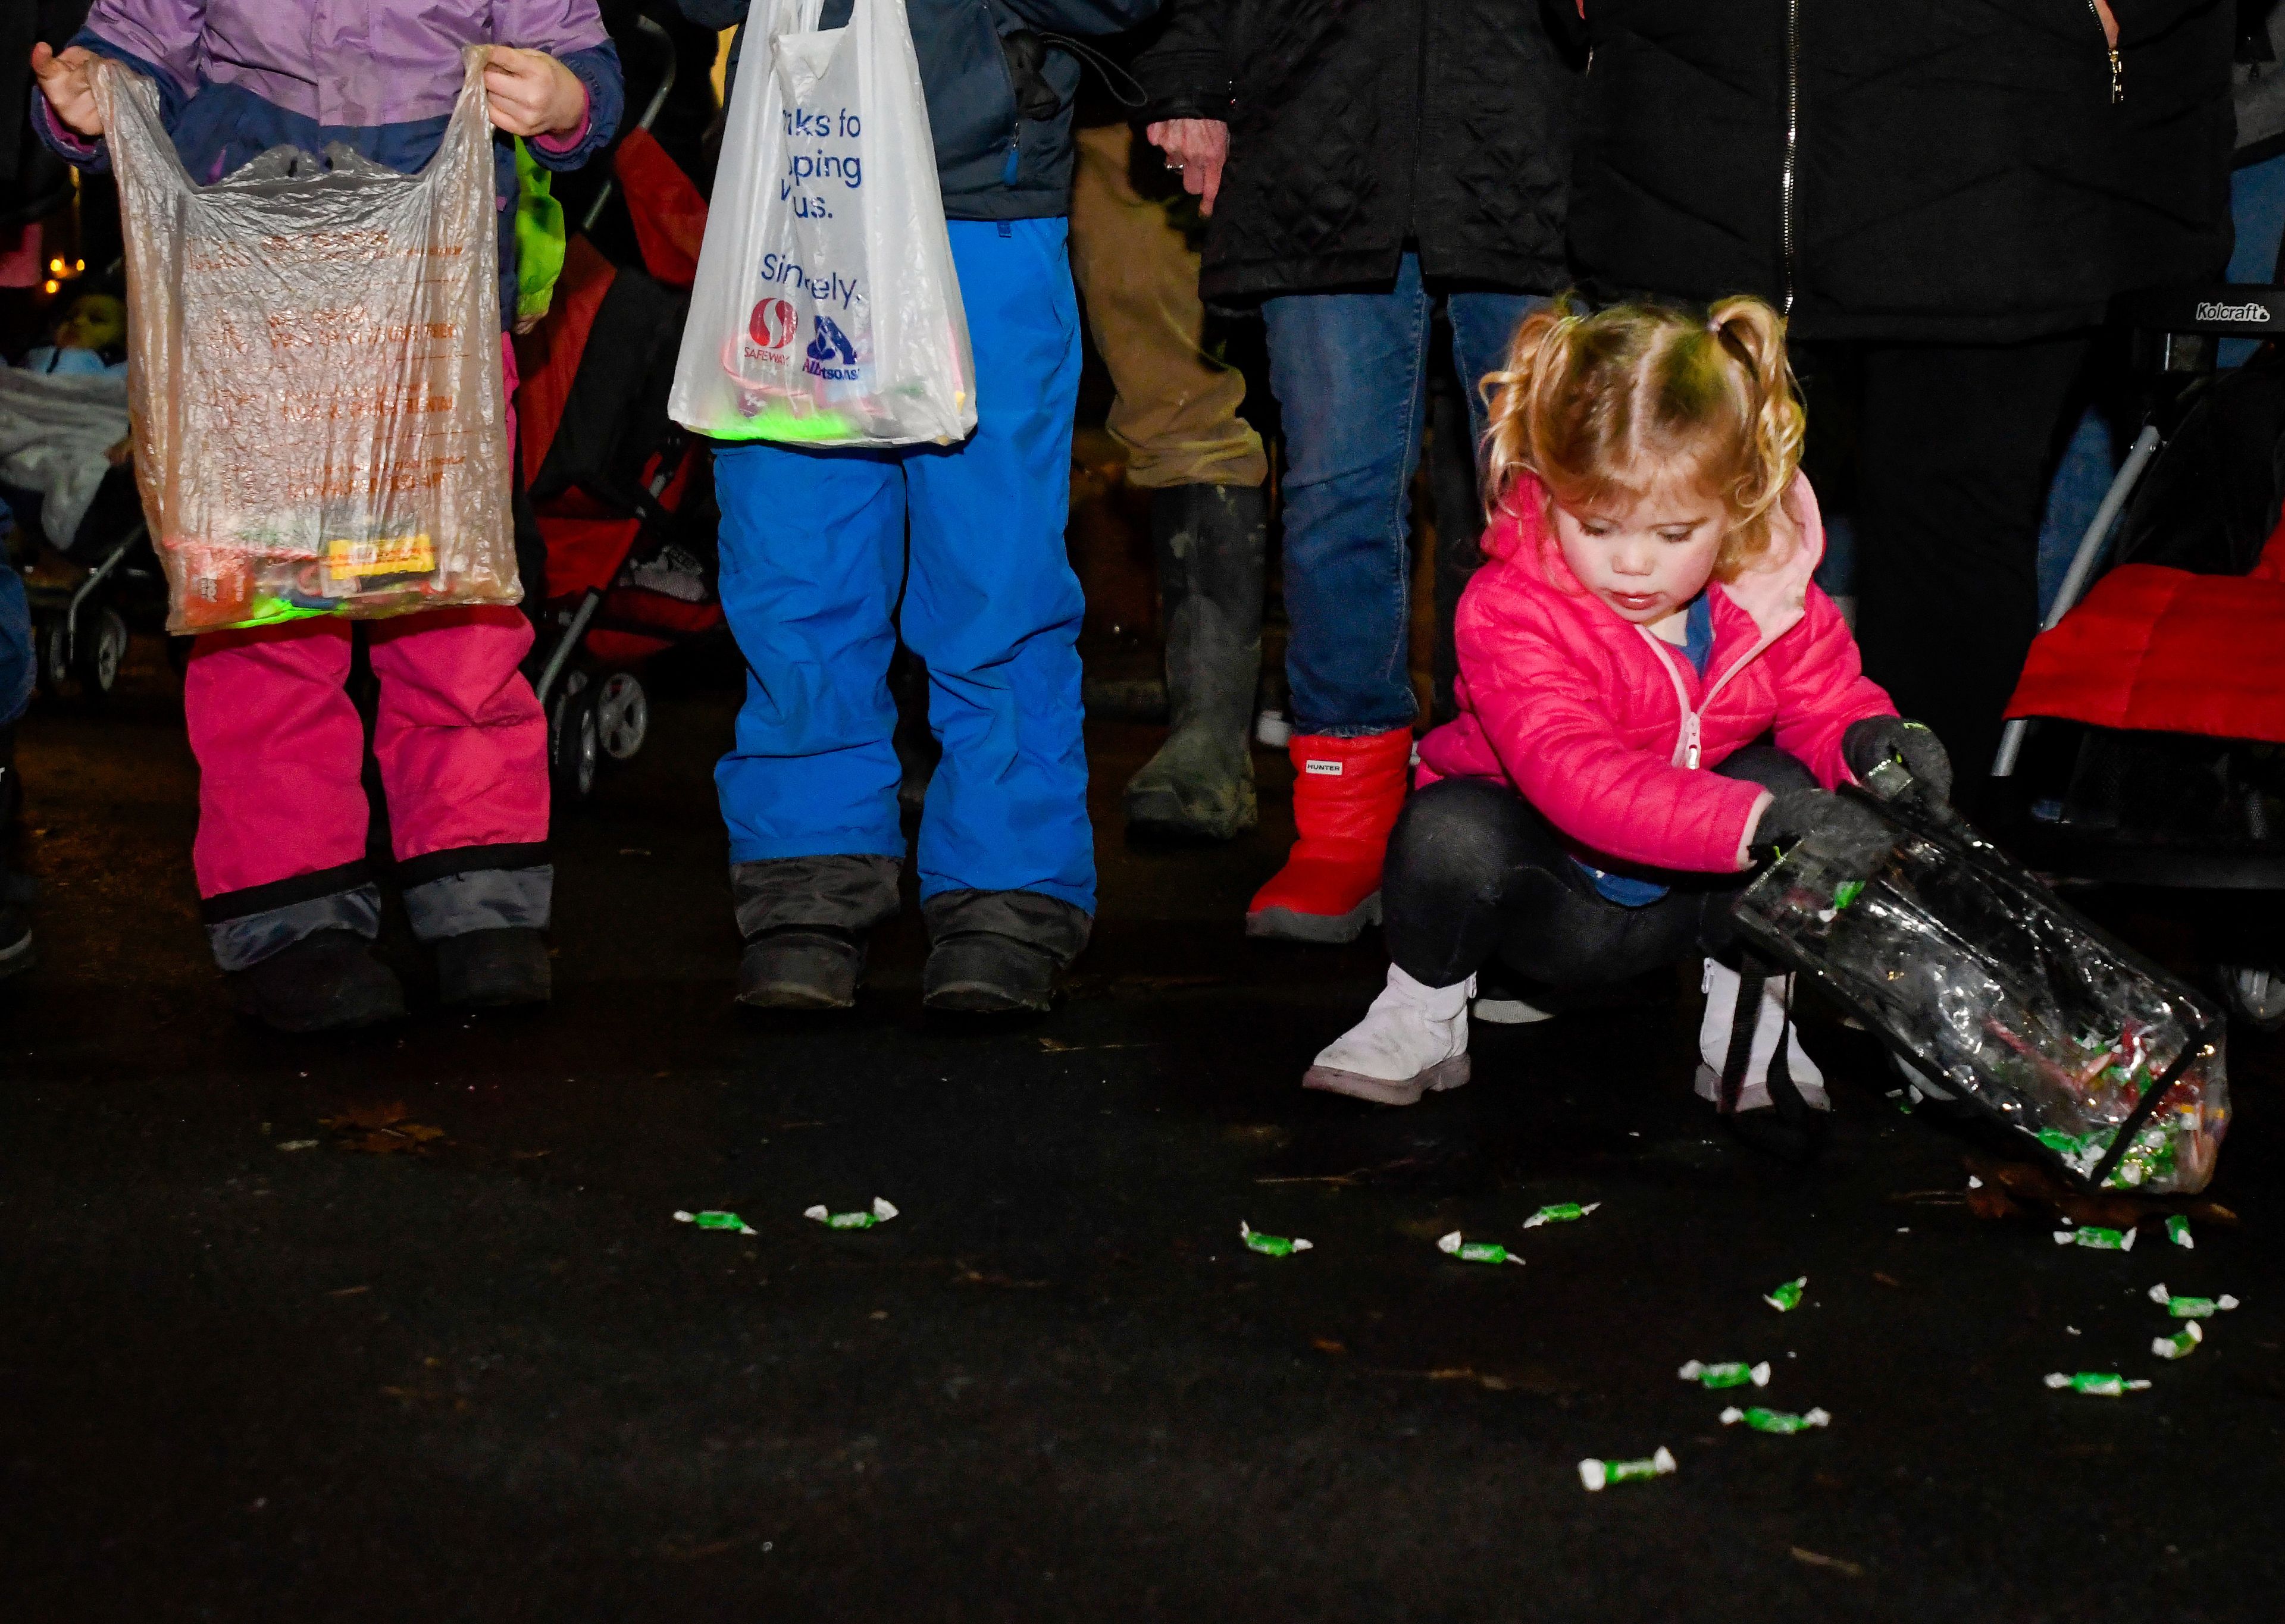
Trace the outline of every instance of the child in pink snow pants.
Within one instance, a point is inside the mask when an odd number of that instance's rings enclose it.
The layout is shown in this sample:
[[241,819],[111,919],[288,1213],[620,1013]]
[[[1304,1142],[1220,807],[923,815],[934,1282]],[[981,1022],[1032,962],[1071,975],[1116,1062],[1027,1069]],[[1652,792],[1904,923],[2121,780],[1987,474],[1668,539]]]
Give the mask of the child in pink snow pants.
[[[108,163],[88,71],[98,55],[122,62],[154,81],[167,126],[190,176],[207,184],[280,144],[318,153],[336,141],[400,173],[418,172],[436,152],[463,80],[463,46],[499,44],[485,75],[496,140],[504,312],[514,310],[514,156],[506,136],[522,136],[544,167],[576,169],[612,137],[624,98],[619,67],[593,0],[96,0],[84,29],[60,52],[35,46],[34,122],[52,148],[85,168]],[[363,724],[345,689],[354,632],[344,621],[325,617],[200,637],[185,680],[189,735],[202,772],[195,867],[210,944],[240,1009],[289,1032],[364,1025],[404,1014],[397,977],[372,956],[381,898],[367,861]],[[435,947],[443,1000],[459,1006],[544,1002],[551,992],[545,935],[551,907],[545,718],[519,667],[533,634],[518,609],[483,606],[432,611],[369,624],[369,656],[381,691],[373,744],[389,809],[396,874],[414,932]]]

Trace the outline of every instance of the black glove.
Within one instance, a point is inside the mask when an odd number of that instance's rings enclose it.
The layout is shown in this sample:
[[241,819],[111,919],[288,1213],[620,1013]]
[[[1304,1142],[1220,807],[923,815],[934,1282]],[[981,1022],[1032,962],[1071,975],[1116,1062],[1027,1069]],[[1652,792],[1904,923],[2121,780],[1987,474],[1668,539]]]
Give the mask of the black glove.
[[1926,725],[1893,717],[1873,717],[1854,723],[1844,732],[1841,747],[1844,760],[1859,782],[1866,781],[1874,769],[1885,762],[1898,759],[1926,795],[1936,802],[1948,802],[1953,781],[1951,761],[1936,734]]
[[1788,849],[1813,833],[1825,832],[1839,836],[1848,851],[1866,853],[1888,851],[1895,837],[1888,824],[1870,808],[1855,801],[1817,788],[1801,788],[1779,794],[1763,810],[1751,841],[1752,847]]

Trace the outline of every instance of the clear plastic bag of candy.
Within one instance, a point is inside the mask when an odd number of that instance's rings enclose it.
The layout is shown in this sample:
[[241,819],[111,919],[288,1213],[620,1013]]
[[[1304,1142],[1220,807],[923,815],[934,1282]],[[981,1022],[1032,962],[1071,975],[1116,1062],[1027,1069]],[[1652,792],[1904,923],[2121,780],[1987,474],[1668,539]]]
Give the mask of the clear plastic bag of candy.
[[197,632],[317,615],[380,616],[448,605],[517,602],[501,349],[492,145],[482,72],[489,46],[464,52],[465,83],[436,155],[420,175],[399,175],[338,145],[321,156],[279,147],[206,186],[192,181],[162,124],[153,83],[116,62],[98,62],[94,81],[121,192],[130,321],[129,389],[137,476],[170,588],[169,632]]
[[2078,1184],[2155,1194],[2196,1192],[2209,1182],[2229,1119],[2223,1017],[2179,980],[2142,959],[2065,905],[2036,878],[1949,811],[1907,796],[1874,804],[1886,826],[1887,843],[1868,847],[1824,831],[1802,842],[1747,887],[1732,911],[1736,923],[1763,951],[1813,977],[1912,1067],[1987,1110]]

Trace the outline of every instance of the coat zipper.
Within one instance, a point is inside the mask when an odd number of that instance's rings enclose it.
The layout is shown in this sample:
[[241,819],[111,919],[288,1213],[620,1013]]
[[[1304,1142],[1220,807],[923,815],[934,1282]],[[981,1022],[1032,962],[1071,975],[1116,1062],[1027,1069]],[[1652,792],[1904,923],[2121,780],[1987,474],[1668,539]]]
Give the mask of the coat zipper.
[[2086,0],[2087,9],[2103,39],[2108,63],[2110,80],[2110,101],[2113,106],[2124,101],[2123,59],[2117,49],[2109,43],[2108,33],[2103,24],[2101,13],[2094,0]]
[[1697,706],[1693,707],[1670,645],[1637,622],[1636,629],[1658,653],[1675,691],[1684,721],[1675,756],[1676,764],[1694,771],[1702,764],[1702,713],[1735,678],[1776,639],[1766,633],[1719,676],[1703,687]]
[[1800,0],[1786,0],[1786,124],[1785,153],[1781,175],[1781,202],[1782,314],[1789,315],[1794,298],[1795,251],[1794,222],[1800,106]]

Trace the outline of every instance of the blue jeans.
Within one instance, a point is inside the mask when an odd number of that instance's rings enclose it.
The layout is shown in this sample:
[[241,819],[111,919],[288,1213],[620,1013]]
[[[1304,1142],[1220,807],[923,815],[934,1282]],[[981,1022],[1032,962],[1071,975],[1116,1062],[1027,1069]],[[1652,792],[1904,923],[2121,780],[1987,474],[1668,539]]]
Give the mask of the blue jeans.
[[928,792],[916,853],[922,898],[963,890],[1037,891],[1093,914],[1095,880],[1076,642],[1084,601],[1064,551],[1072,436],[1080,359],[1078,314],[1061,217],[1000,224],[952,221],[948,231],[974,351],[979,420],[975,434],[956,446],[829,451],[757,443],[716,447],[723,603],[748,668],[747,695],[716,780],[734,863],[825,855],[903,857],[889,670],[899,632],[928,666],[930,726],[945,748]]
[[[1419,457],[1434,292],[1424,285],[1416,255],[1406,254],[1389,292],[1289,294],[1265,302],[1272,388],[1281,408],[1289,459],[1284,486],[1284,590],[1290,630],[1286,663],[1297,733],[1353,738],[1409,726],[1418,710],[1409,678],[1409,490]],[[1506,346],[1520,318],[1544,301],[1537,295],[1456,291],[1443,296],[1454,337],[1454,358],[1467,391],[1472,432],[1479,444],[1487,424],[1477,381],[1504,364]]]
[[27,606],[21,577],[6,559],[6,532],[0,530],[0,727],[18,720],[28,705],[33,691],[35,671]]

